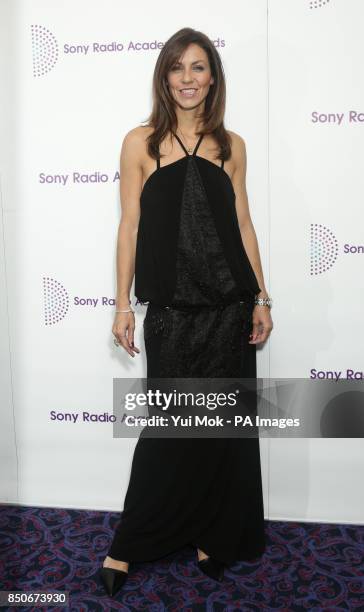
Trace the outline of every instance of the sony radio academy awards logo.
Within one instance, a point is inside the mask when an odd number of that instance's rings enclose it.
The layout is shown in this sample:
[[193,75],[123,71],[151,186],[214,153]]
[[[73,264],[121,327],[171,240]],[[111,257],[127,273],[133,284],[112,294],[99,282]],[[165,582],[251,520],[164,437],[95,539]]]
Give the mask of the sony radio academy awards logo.
[[47,28],[41,25],[31,25],[32,54],[33,62],[33,77],[41,77],[53,69],[58,60],[59,56],[58,43],[53,33]]
[[[66,316],[69,313],[71,300],[69,293],[63,284],[56,279],[48,276],[44,276],[43,281],[44,322],[46,326],[50,326],[60,323]],[[91,310],[101,307],[107,308],[111,306],[115,307],[116,302],[115,298],[111,298],[107,296],[91,297],[82,297],[74,295],[72,299],[72,304],[74,307]],[[136,306],[141,303],[137,300]]]
[[[338,258],[339,250],[339,243],[333,232],[323,224],[311,223],[310,248],[310,276],[326,273],[332,267]],[[364,245],[360,244],[344,243],[340,251],[343,255],[355,255],[364,253]]]
[[331,268],[334,264],[338,256],[338,241],[332,231],[328,228],[321,224],[311,223],[310,250],[310,274],[313,275],[321,274]]
[[[31,27],[32,55],[33,61],[33,77],[42,77],[52,70],[55,66],[59,58],[61,51],[64,56],[71,56],[85,57],[94,54],[106,54],[129,52],[147,52],[161,49],[164,45],[163,41],[155,40],[130,40],[126,42],[116,41],[90,41],[85,43],[75,42],[67,42],[60,45],[55,36],[49,29],[42,25],[34,23]],[[211,40],[216,48],[221,48],[225,47],[225,40],[219,36]]]

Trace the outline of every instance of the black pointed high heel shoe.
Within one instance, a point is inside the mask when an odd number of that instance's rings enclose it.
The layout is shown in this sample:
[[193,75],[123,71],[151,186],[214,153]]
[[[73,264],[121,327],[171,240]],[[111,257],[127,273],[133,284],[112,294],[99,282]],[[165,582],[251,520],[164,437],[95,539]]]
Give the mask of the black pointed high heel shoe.
[[221,562],[211,557],[208,557],[198,561],[198,566],[203,573],[213,579],[220,582],[224,579],[224,563]]
[[100,577],[106,592],[109,596],[113,597],[119,591],[126,581],[128,576],[128,572],[112,568],[102,567],[100,570]]

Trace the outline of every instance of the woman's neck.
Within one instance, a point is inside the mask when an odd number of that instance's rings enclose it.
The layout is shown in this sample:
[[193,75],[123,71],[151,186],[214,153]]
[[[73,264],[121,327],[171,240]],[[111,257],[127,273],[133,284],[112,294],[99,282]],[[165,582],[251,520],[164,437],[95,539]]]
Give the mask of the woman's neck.
[[188,138],[192,139],[196,137],[197,133],[202,127],[202,122],[193,114],[193,110],[188,112],[183,112],[177,113],[177,126],[176,131],[180,130],[180,132]]

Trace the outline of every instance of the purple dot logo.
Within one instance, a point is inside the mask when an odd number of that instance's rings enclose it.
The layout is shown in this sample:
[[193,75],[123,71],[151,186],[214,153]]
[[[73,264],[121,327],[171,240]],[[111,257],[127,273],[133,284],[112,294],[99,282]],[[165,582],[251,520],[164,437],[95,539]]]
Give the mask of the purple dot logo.
[[309,4],[309,8],[312,9],[316,9],[328,4],[330,0],[310,0]]
[[43,26],[39,25],[31,25],[32,52],[33,62],[33,77],[39,77],[43,76],[51,70],[58,60],[58,44],[55,37],[52,32]]
[[311,238],[310,242],[311,256],[310,274],[315,275],[323,273],[330,269],[336,261],[338,254],[338,242],[334,234],[326,227],[324,225],[311,223]]
[[56,280],[49,277],[43,277],[43,289],[45,320],[45,325],[53,325],[61,321],[67,313],[69,308],[69,298],[66,289]]

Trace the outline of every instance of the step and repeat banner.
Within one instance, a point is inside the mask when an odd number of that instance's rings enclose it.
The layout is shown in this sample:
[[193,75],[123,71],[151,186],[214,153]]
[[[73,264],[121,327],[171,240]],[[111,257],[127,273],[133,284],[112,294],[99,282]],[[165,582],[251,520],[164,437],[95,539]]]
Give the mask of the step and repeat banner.
[[[258,238],[266,285],[274,301],[272,312],[274,327],[270,340],[258,349],[258,377],[361,380],[363,366],[362,349],[363,173],[364,87],[362,76],[364,6],[361,0],[232,0],[228,3],[212,0],[207,5],[185,0],[182,12],[166,1],[123,3],[113,0],[100,1],[50,2],[45,0],[1,1],[1,75],[5,85],[1,119],[1,186],[2,224],[0,325],[3,339],[1,350],[1,502],[51,506],[120,510],[126,490],[136,438],[113,438],[113,378],[146,377],[146,363],[142,327],[146,306],[136,305],[136,344],[142,352],[133,359],[114,344],[112,332],[116,287],[116,247],[120,210],[119,155],[124,134],[146,120],[151,108],[151,85],[154,66],[165,40],[187,25],[206,32],[221,55],[227,82],[226,126],[245,138],[248,159],[247,186],[251,214]],[[360,439],[261,440],[266,518],[362,522],[363,494],[359,484],[364,463]]]

